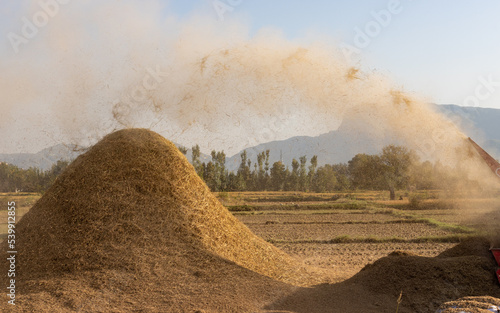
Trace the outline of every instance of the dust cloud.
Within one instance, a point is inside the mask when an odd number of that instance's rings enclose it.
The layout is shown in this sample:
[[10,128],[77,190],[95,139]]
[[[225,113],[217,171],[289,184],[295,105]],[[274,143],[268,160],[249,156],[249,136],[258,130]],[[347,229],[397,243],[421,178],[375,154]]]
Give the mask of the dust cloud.
[[[487,177],[487,170],[470,150],[464,134],[445,117],[434,112],[426,99],[407,93],[385,77],[373,71],[362,70],[348,62],[336,46],[303,38],[291,41],[274,29],[262,29],[251,36],[247,25],[236,18],[219,22],[212,12],[183,19],[169,14],[168,8],[156,1],[103,1],[89,0],[61,4],[59,10],[36,35],[18,46],[17,54],[10,49],[2,49],[0,85],[3,130],[16,119],[32,120],[37,126],[50,131],[54,137],[84,145],[91,143],[113,130],[130,127],[147,127],[176,142],[192,144],[199,143],[202,150],[219,149],[231,154],[251,145],[298,135],[317,135],[337,128],[341,120],[352,117],[371,126],[370,132],[375,136],[392,136],[417,152],[422,159],[437,160],[452,167],[457,166],[473,178]],[[22,17],[32,18],[41,9],[34,0],[21,10],[14,19],[12,31],[21,34]]]

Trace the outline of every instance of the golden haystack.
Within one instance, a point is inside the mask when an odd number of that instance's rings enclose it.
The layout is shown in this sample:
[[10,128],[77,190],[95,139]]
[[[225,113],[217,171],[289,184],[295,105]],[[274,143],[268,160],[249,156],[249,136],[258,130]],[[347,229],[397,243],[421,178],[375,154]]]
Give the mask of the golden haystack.
[[[156,133],[143,129],[127,129],[110,134],[74,161],[18,224],[18,279],[30,293],[37,294],[36,298],[48,290],[57,293],[56,281],[65,281],[66,289],[73,290],[73,284],[85,286],[95,279],[108,281],[110,276],[117,276],[122,285],[128,286],[130,296],[136,289],[155,293],[170,289],[172,284],[182,285],[170,299],[174,302],[183,297],[186,307],[194,306],[202,291],[198,291],[204,283],[220,287],[221,297],[214,304],[216,308],[232,291],[252,289],[258,298],[271,287],[277,291],[288,286],[263,277],[265,276],[294,285],[305,285],[315,282],[302,264],[255,235],[224,208],[212,194],[182,153],[171,143]],[[108,289],[109,283],[99,283],[90,294]],[[193,275],[199,280],[194,287],[187,283]],[[76,295],[68,295],[72,302],[78,302]],[[258,303],[251,295],[246,302]],[[52,287],[43,288],[41,282],[45,282]],[[234,284],[247,285],[235,288]]]

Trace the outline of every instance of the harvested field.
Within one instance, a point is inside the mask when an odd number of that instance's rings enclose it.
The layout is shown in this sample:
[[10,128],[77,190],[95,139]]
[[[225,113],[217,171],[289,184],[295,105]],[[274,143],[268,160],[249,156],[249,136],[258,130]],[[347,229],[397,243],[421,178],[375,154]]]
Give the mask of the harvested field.
[[334,282],[339,282],[349,278],[357,273],[368,264],[388,255],[394,251],[409,251],[417,255],[427,257],[434,257],[457,244],[452,243],[397,243],[389,242],[387,243],[352,243],[344,244],[292,243],[275,243],[276,246],[291,255],[299,259],[304,260],[305,263],[316,267],[327,268],[333,271],[332,277]]
[[490,209],[475,209],[477,210],[464,212],[461,210],[424,210],[415,212],[415,213],[444,222],[465,225],[471,225],[480,224],[486,221],[485,216],[494,212]]
[[248,225],[251,230],[263,238],[275,242],[327,241],[342,236],[347,236],[357,238],[366,238],[370,237],[381,238],[390,238],[413,239],[421,237],[442,236],[451,235],[451,232],[439,229],[425,224],[406,223],[374,224],[361,223],[359,224],[272,224],[268,225],[258,224],[252,224]]
[[373,222],[378,223],[399,221],[401,219],[395,216],[384,214],[359,214],[339,213],[333,214],[329,213],[317,214],[273,214],[251,215],[245,215],[235,214],[236,217],[242,222],[246,224],[251,224],[290,223],[304,224],[311,223],[332,223],[336,224],[347,223],[368,223]]
[[472,220],[475,218],[481,218],[484,216],[481,214],[477,214],[466,216],[457,212],[437,213],[419,212],[419,214],[436,220],[441,222],[457,224],[469,226],[474,226],[476,223]]
[[[29,211],[29,210],[40,197],[40,194],[30,193],[0,193],[0,204],[2,204],[2,209],[7,208],[7,202],[15,201],[16,205],[16,211],[18,218],[20,218]],[[0,241],[4,238],[7,232],[7,210],[0,210]]]

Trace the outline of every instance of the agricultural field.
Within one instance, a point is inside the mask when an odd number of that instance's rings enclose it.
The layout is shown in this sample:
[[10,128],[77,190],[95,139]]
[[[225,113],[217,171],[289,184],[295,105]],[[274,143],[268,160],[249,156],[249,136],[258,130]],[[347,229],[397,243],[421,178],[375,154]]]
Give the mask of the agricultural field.
[[500,198],[467,198],[463,196],[454,198],[444,197],[437,191],[409,195],[405,192],[399,192],[403,200],[389,201],[387,192],[369,191],[361,191],[338,194],[318,194],[289,192],[260,192],[221,193],[217,196],[239,220],[245,224],[255,233],[291,255],[300,259],[309,265],[327,269],[334,272],[333,282],[343,281],[357,273],[365,266],[395,251],[403,251],[420,256],[433,257],[454,246],[465,238],[480,235],[496,222],[494,211],[500,209]]
[[[321,194],[294,192],[252,192],[216,193],[217,197],[229,210],[236,217],[256,234],[309,265],[330,270],[335,275],[329,279],[333,282],[338,282],[353,276],[365,266],[395,251],[401,251],[422,256],[433,257],[452,247],[467,237],[480,235],[489,225],[498,222],[493,212],[500,207],[500,198],[475,198],[439,199],[439,192],[426,192],[419,195],[419,200],[411,202],[404,191],[397,194],[403,196],[403,200],[389,201],[387,192],[369,191],[348,192],[350,193]],[[3,207],[0,211],[0,239],[5,238],[7,230],[7,201],[16,201],[17,221],[25,214],[41,195],[34,193],[3,193],[0,198]]]
[[8,227],[7,224],[8,216],[7,212],[8,206],[8,202],[15,202],[16,214],[16,221],[19,221],[22,216],[29,211],[29,210],[33,205],[42,195],[35,193],[0,193],[0,240],[6,237]]

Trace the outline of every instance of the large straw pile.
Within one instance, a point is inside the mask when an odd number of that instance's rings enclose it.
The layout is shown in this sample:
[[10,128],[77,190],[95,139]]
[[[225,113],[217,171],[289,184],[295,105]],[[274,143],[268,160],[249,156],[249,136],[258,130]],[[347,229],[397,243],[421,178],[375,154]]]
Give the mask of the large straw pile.
[[168,308],[184,308],[198,305],[223,311],[222,303],[232,310],[238,307],[259,307],[259,301],[268,301],[288,285],[269,279],[265,276],[284,282],[303,285],[311,283],[311,277],[302,265],[275,247],[256,236],[225,209],[210,192],[186,159],[175,146],[156,133],[142,129],[128,129],[110,134],[73,162],[55,183],[18,224],[18,279],[23,290],[19,291],[26,304],[45,302],[54,312],[53,303],[73,309],[81,305],[78,294],[92,298],[107,299],[101,306],[107,311],[118,294],[122,300],[130,296],[130,303],[118,302],[129,307],[144,307],[144,299],[150,297],[150,306]]

